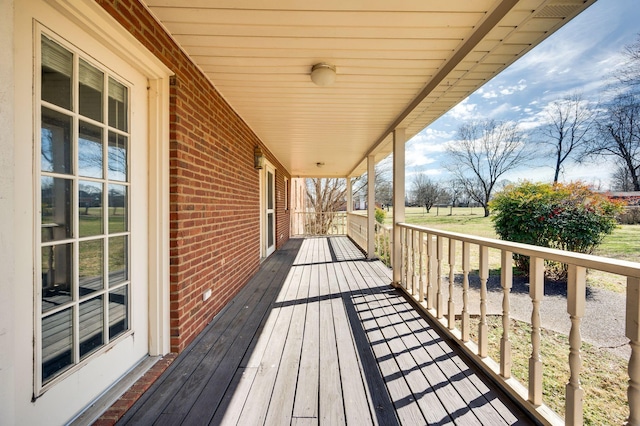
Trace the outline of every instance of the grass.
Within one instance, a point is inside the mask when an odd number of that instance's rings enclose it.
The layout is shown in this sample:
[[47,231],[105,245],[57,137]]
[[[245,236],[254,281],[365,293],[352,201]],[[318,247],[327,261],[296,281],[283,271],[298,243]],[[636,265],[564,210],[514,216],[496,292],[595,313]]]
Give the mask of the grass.
[[[626,371],[628,362],[601,349],[583,342],[582,347],[582,366],[581,379],[584,390],[584,423],[588,425],[615,424],[624,424],[628,414],[628,406],[626,397],[628,377]],[[568,362],[569,344],[567,336],[543,329],[541,333],[541,357],[543,364],[543,402],[560,415],[564,417],[565,407],[565,386],[569,379],[569,367]],[[530,347],[531,326],[524,322],[511,320],[510,337],[512,345],[512,374],[517,380],[526,385],[528,381],[528,361],[531,351]],[[500,359],[500,339],[502,335],[502,320],[500,316],[488,316],[489,332],[489,356],[496,360]],[[471,320],[471,339],[477,342],[478,318],[474,316]]]

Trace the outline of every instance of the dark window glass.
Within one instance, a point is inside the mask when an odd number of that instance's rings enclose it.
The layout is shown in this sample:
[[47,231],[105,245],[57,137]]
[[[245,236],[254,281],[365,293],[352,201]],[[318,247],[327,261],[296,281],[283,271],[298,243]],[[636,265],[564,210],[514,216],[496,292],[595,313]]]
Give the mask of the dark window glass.
[[100,71],[80,58],[79,65],[79,113],[84,116],[100,122],[103,122],[103,98],[104,74]]
[[51,103],[71,111],[72,99],[71,79],[73,67],[73,54],[48,38],[43,36],[41,42],[42,54],[41,81],[41,95],[43,100]]
[[41,170],[45,172],[52,172],[62,174],[72,174],[72,157],[71,128],[72,118],[66,115],[44,107],[42,108],[41,139]]
[[79,307],[79,336],[80,342],[79,346],[81,359],[104,344],[104,313],[103,296],[101,295],[81,303]]
[[42,378],[43,382],[53,377],[64,370],[73,363],[73,320],[72,309],[70,308],[46,317],[42,319]]
[[71,238],[73,233],[72,218],[72,181],[68,179],[58,178],[43,176],[41,180],[41,236],[42,242],[54,241]]
[[109,292],[109,340],[111,341],[116,337],[129,329],[128,306],[129,301],[128,296],[128,284],[113,291]]

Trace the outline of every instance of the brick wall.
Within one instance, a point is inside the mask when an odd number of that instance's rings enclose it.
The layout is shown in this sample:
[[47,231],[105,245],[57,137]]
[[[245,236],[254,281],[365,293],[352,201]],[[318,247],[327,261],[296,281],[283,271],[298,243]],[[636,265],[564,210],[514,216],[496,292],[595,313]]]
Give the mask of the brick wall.
[[[242,287],[259,267],[260,247],[260,197],[259,172],[253,168],[253,148],[260,143],[259,139],[216,91],[210,82],[178,47],[137,0],[94,0],[101,6],[174,72],[170,86],[170,275],[171,351],[180,352]],[[289,177],[288,172],[262,144],[266,158],[276,167],[277,248],[289,238],[289,213],[284,211],[284,177]],[[212,297],[203,303],[202,294],[208,289],[212,290]]]

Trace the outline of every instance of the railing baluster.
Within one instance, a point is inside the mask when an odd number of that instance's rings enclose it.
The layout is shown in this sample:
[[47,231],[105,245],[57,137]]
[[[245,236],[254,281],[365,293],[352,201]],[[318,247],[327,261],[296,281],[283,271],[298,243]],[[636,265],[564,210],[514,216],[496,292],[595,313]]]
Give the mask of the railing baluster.
[[421,304],[424,300],[424,288],[425,284],[424,279],[425,272],[424,257],[424,234],[420,231],[418,234],[419,263],[419,291],[418,300]]
[[632,277],[628,277],[627,282],[625,336],[630,339],[631,354],[628,367],[629,383],[627,395],[630,414],[626,425],[640,425],[640,278]]
[[387,235],[387,251],[389,258],[389,263],[392,269],[394,266],[394,262],[393,258],[392,249],[394,243],[393,238],[393,234],[394,233],[389,230],[385,230],[385,231]]
[[427,233],[426,237],[427,251],[427,308],[430,310],[434,309],[434,292],[433,287],[435,280],[434,273],[435,275],[435,269],[434,265],[435,261],[435,252],[433,235]]
[[586,268],[573,265],[569,265],[568,273],[567,292],[567,312],[569,313],[571,321],[571,327],[569,337],[570,350],[569,357],[570,379],[566,386],[566,395],[565,416],[566,424],[571,425],[583,425],[583,400],[584,392],[580,384],[581,358],[580,351],[582,340],[580,326],[581,320],[585,313],[586,295]]
[[404,278],[402,287],[407,290],[408,283],[407,276],[408,278],[407,272],[408,274],[408,255],[407,238],[409,230],[405,228],[403,228],[402,240],[403,242],[403,257],[402,255],[404,268],[403,271],[403,276]]
[[470,243],[466,242],[463,242],[462,260],[463,282],[463,292],[462,296],[463,304],[461,322],[462,320],[462,341],[465,342],[469,341],[470,337],[470,326],[469,321],[468,300],[469,280],[470,258]]
[[483,358],[488,356],[488,327],[486,315],[487,309],[487,291],[488,269],[488,246],[479,245],[479,267],[480,289],[480,318],[478,344],[478,355]]
[[436,283],[437,287],[436,292],[436,315],[439,320],[443,317],[443,308],[442,285],[442,273],[443,241],[443,237],[438,235],[436,238],[436,256],[437,260],[436,275]]
[[418,287],[416,272],[416,235],[419,231],[411,230],[411,295],[415,297]]
[[544,259],[532,256],[530,259],[530,296],[532,300],[532,309],[531,320],[532,330],[531,334],[532,350],[531,356],[529,360],[529,401],[536,405],[542,404],[542,364],[540,356],[541,335],[540,332],[541,323],[540,310],[540,305],[544,290]]
[[453,297],[454,286],[455,272],[455,252],[456,242],[453,238],[449,238],[449,254],[448,258],[449,268],[449,287],[448,310],[448,326],[452,331],[455,327],[455,305]]
[[505,378],[511,378],[511,373],[512,358],[511,349],[511,343],[509,335],[510,323],[510,292],[513,280],[512,259],[512,252],[504,250],[501,253],[501,285],[503,293],[502,310],[502,320],[503,330],[500,347],[500,374]]

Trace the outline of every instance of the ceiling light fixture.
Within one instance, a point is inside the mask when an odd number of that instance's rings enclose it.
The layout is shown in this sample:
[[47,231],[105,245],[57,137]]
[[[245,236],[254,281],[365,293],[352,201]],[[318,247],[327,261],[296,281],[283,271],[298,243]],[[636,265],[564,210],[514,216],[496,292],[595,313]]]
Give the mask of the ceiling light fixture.
[[334,83],[336,78],[336,66],[326,63],[319,63],[312,66],[311,73],[311,79],[316,85],[321,86],[326,86],[330,85]]
[[326,164],[323,162],[318,162],[317,161],[316,166],[319,168],[323,167]]

